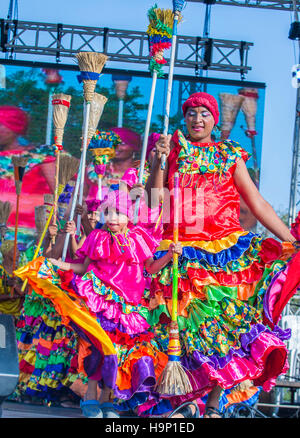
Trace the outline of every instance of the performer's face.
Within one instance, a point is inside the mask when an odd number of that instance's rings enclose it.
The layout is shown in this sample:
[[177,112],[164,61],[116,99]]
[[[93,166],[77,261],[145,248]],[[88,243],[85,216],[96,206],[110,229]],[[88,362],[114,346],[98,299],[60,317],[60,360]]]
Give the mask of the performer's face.
[[210,111],[206,107],[202,106],[198,107],[189,107],[186,112],[185,119],[186,126],[190,137],[192,141],[199,142],[199,141],[204,142],[208,142],[212,141],[211,138],[211,133],[214,126],[214,119]]
[[123,232],[126,228],[128,223],[128,218],[125,214],[121,213],[117,210],[115,208],[109,207],[104,212],[105,220],[106,224],[110,229],[111,231],[115,233],[119,233]]
[[131,146],[125,143],[122,143],[117,146],[116,151],[115,158],[118,160],[126,160],[132,157],[134,152],[134,151]]
[[2,148],[11,144],[16,140],[17,136],[17,134],[8,128],[4,125],[0,123],[0,149],[4,149]]
[[90,223],[93,228],[95,228],[99,219],[99,213],[96,211],[89,211],[87,215]]

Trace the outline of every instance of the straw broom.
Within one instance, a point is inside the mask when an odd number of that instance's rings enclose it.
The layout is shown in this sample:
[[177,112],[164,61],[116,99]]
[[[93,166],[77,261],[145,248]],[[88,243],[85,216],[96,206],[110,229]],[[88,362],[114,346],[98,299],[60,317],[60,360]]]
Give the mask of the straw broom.
[[[17,237],[18,229],[19,216],[20,198],[23,178],[28,160],[28,157],[20,156],[16,155],[12,157],[12,163],[14,167],[14,175],[16,191],[17,199],[16,207],[15,226],[14,244],[13,261],[13,271],[15,270],[16,264]],[[12,287],[11,291],[11,295],[13,295],[14,290]]]
[[1,242],[3,242],[7,229],[7,222],[12,209],[12,205],[8,201],[2,202],[4,201],[0,201],[0,234]]
[[[181,12],[186,3],[185,0],[173,0],[173,6],[174,16],[172,36],[172,41],[170,62],[169,71],[166,104],[164,120],[164,127],[163,134],[167,137],[168,132],[170,112],[171,98],[172,92],[173,78],[173,74],[175,61],[175,57],[177,38],[177,26],[181,19]],[[166,158],[165,154],[162,154],[161,161],[161,170],[165,170]]]
[[[58,196],[60,196],[64,189],[68,181],[70,181],[78,171],[78,167],[79,165],[78,160],[74,157],[70,156],[66,154],[62,154],[60,158],[59,176],[58,183]],[[52,205],[43,231],[40,237],[39,242],[35,251],[34,255],[33,260],[37,258],[44,239],[50,223],[52,219],[54,210],[54,205]],[[24,291],[27,284],[27,280],[25,280],[22,287],[22,291]],[[48,202],[52,200],[51,195],[46,198]],[[46,196],[44,195],[44,201]],[[47,217],[47,210],[46,215]]]
[[[84,106],[83,142],[83,146],[80,169],[80,181],[79,190],[76,185],[73,202],[76,202],[78,190],[79,192],[79,197],[78,201],[82,206],[84,185],[86,161],[86,156],[88,144],[88,131],[90,110],[92,101],[93,101],[96,84],[102,70],[108,58],[105,54],[94,52],[79,52],[76,56],[79,68],[81,73],[78,77],[79,82],[83,82]],[[81,217],[78,215],[77,229],[80,229],[81,221]]]
[[[181,349],[179,337],[179,332],[177,319],[178,317],[178,254],[174,253],[173,258],[172,296],[172,310],[170,327],[169,332],[168,362],[157,382],[156,388],[159,393],[166,396],[183,395],[192,392],[192,387],[188,377],[183,367],[180,362]],[[174,175],[174,226],[173,239],[175,244],[178,243],[179,225],[179,175],[176,171]]]
[[108,100],[106,96],[100,94],[95,92],[94,95],[93,99],[91,103],[89,119],[88,128],[88,142],[91,142],[90,141],[95,134],[96,131],[101,117],[103,113],[104,107]]
[[[53,217],[55,222],[57,213],[58,191],[59,178],[60,160],[60,153],[63,148],[62,143],[63,141],[64,129],[67,119],[70,106],[71,96],[61,93],[52,96],[53,114],[54,135],[54,139],[56,150],[56,160],[55,183],[54,208]],[[52,242],[54,245],[55,241],[55,237],[53,237]]]
[[[172,29],[174,17],[172,10],[168,9],[166,10],[158,9],[156,5],[148,11],[149,25],[147,31],[150,41],[150,54],[151,58],[149,68],[152,74],[152,83],[148,108],[144,133],[139,172],[139,183],[142,184],[144,174],[147,146],[151,120],[154,98],[157,80],[158,77],[163,77],[164,73],[161,66],[167,62],[164,58],[164,50],[171,48],[172,34]],[[140,197],[137,197],[135,204],[134,223],[136,226],[138,219],[140,201]]]
[[35,222],[37,233],[37,239],[39,240],[41,236],[45,226],[46,222],[46,207],[45,205],[35,206]]
[[[91,104],[89,121],[88,134],[88,142],[90,145],[90,140],[92,139],[96,132],[100,118],[101,118],[104,108],[105,105],[108,99],[103,95],[96,93],[94,93],[94,97],[92,102]],[[98,196],[101,201],[102,198],[102,179],[101,175],[98,175]],[[77,230],[78,234],[81,230]]]

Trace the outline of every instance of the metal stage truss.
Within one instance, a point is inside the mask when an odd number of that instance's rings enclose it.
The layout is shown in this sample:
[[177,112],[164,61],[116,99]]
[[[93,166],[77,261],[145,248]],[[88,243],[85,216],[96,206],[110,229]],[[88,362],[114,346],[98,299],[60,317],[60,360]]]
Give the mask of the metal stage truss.
[[[43,55],[55,58],[57,63],[64,59],[73,58],[78,51],[98,51],[108,55],[110,63],[141,64],[149,64],[149,42],[147,32],[106,28],[34,22],[1,19],[1,31],[0,46],[3,53],[12,59],[18,54],[32,57],[32,55]],[[234,73],[238,73],[243,77],[251,68],[248,64],[248,52],[253,43],[242,41],[234,41],[210,38],[203,38],[195,36],[181,36],[177,37],[177,45],[175,67],[185,68],[196,72],[202,69]]]
[[[292,1],[284,1],[256,0],[186,0],[187,2],[191,2],[207,4],[218,5],[237,6],[242,7],[268,9],[283,11],[293,11],[294,9]],[[300,13],[300,2],[298,2],[297,9]]]

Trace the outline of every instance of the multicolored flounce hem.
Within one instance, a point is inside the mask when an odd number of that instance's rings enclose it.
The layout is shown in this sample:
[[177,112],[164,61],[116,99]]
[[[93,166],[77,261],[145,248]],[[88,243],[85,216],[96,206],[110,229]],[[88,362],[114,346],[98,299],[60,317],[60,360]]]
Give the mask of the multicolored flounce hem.
[[61,316],[63,323],[77,334],[79,340],[78,351],[78,372],[84,372],[88,378],[100,381],[113,390],[116,402],[124,407],[128,403],[138,405],[142,401],[152,398],[152,392],[156,382],[167,362],[167,355],[161,351],[154,337],[153,333],[149,333],[149,325],[144,318],[142,306],[134,306],[127,302],[97,278],[91,270],[80,278],[71,271],[65,272],[60,271],[53,267],[47,259],[40,258],[15,272],[23,279],[28,278],[29,282],[38,294],[50,299],[56,310]]
[[72,385],[77,379],[81,378],[78,373],[78,340],[76,334],[65,326],[62,322],[60,315],[56,312],[50,300],[43,297],[33,291],[26,295],[22,312],[16,323],[16,333],[18,346],[20,375],[18,384],[13,398],[22,398],[39,399],[46,403],[51,402],[57,402],[66,397],[76,398],[71,389]]
[[[161,414],[166,410],[176,407],[186,401],[204,397],[213,387],[218,386],[230,392],[237,385],[247,380],[252,381],[254,386],[269,391],[275,383],[275,379],[288,370],[287,350],[285,342],[290,336],[290,330],[283,331],[277,324],[284,306],[300,284],[300,259],[298,254],[293,256],[294,251],[291,244],[281,244],[273,239],[262,240],[259,236],[249,232],[211,242],[183,242],[183,252],[179,259],[178,323],[180,332],[181,354],[181,362],[186,370],[193,389],[193,393],[164,399],[162,394],[158,400],[148,400],[139,407],[139,414],[145,416]],[[169,264],[153,281],[150,292],[143,297],[143,315],[151,326],[151,330],[160,346],[161,351],[167,354],[169,338],[168,331],[172,305],[172,268]],[[163,241],[154,258],[159,258],[163,256],[168,243]]]

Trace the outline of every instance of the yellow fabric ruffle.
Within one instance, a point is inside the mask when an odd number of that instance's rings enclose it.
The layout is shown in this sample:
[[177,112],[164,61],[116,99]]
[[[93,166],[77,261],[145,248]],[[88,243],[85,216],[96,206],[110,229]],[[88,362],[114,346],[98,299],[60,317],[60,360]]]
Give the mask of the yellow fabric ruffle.
[[[190,246],[188,247],[200,248],[206,251],[213,253],[217,253],[221,251],[229,248],[235,245],[240,237],[248,234],[250,231],[237,231],[221,239],[212,241],[180,241],[182,247]],[[166,240],[162,240],[159,246],[156,251],[167,251],[172,241],[167,239]]]
[[35,292],[40,294],[45,297],[51,299],[57,310],[62,317],[66,324],[71,318],[77,325],[81,327],[97,339],[100,343],[102,347],[104,355],[116,355],[116,352],[110,339],[104,330],[100,326],[95,317],[88,313],[88,311],[79,305],[79,302],[73,301],[65,292],[55,285],[48,279],[43,279],[38,277],[38,271],[44,259],[43,257],[39,257],[39,258],[31,262],[15,271],[14,274],[23,280],[27,279]]

